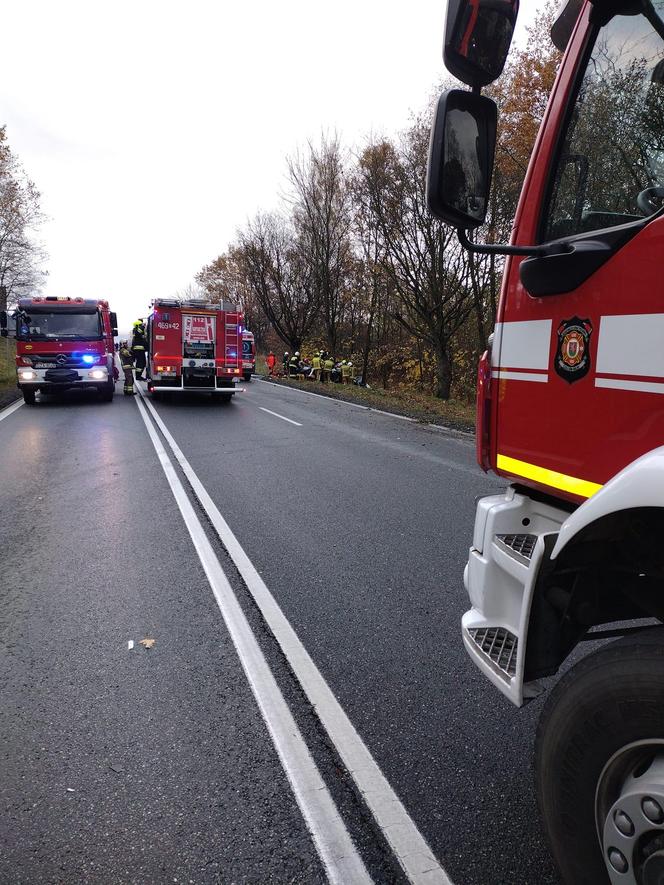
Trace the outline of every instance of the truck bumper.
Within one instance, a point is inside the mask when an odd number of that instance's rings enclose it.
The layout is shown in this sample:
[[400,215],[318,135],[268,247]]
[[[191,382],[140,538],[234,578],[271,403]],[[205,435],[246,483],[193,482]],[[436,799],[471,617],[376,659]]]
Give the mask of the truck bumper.
[[96,366],[89,368],[82,368],[75,370],[71,370],[67,373],[63,372],[60,377],[53,377],[49,370],[20,367],[17,373],[17,385],[20,390],[24,389],[47,392],[53,392],[76,388],[95,388],[99,389],[114,385],[115,381],[114,375],[104,366]]
[[462,618],[462,635],[466,650],[477,666],[505,696],[519,707],[542,690],[537,683],[524,684],[524,667],[531,603],[545,548],[544,539],[549,534],[556,534],[569,513],[519,494],[511,486],[504,495],[483,498],[478,502],[472,547],[464,573],[464,582],[472,607]]

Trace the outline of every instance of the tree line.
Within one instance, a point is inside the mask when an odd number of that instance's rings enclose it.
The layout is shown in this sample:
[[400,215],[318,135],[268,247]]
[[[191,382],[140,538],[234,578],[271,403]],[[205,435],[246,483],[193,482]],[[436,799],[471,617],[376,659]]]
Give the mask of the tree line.
[[[286,160],[287,189],[278,206],[246,221],[226,250],[197,273],[196,282],[212,300],[239,300],[260,349],[282,347],[289,352],[318,349],[351,357],[364,381],[385,386],[415,384],[443,399],[472,396],[476,363],[495,321],[502,262],[492,256],[471,255],[462,248],[453,229],[433,219],[424,201],[431,108],[413,118],[408,128],[394,137],[371,138],[358,150],[349,150],[336,135],[325,135],[297,151]],[[560,57],[547,36],[553,12],[550,5],[535,22],[525,48],[515,48],[501,79],[489,92],[499,105],[500,123],[492,196],[486,223],[476,235],[486,243],[508,240],[519,192]]]
[[41,289],[46,273],[44,266],[46,257],[43,247],[36,237],[43,220],[40,204],[40,193],[25,172],[18,158],[9,145],[5,126],[0,128],[0,310],[16,303],[19,297],[37,292]]

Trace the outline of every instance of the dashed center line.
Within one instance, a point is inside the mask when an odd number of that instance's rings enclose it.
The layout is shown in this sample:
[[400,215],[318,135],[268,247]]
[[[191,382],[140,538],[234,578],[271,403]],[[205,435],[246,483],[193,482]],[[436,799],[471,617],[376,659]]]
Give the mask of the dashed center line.
[[263,411],[274,416],[292,424],[299,427],[303,426],[302,424],[289,418],[279,414],[266,408],[258,406],[258,408]]

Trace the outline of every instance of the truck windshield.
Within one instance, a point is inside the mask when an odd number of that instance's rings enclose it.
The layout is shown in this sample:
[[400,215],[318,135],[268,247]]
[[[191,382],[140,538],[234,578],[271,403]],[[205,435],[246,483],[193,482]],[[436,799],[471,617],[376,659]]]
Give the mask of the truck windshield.
[[[654,213],[664,202],[664,154],[664,42],[644,16],[617,15],[598,31],[569,122],[554,177],[550,207],[544,230],[546,240],[614,226],[639,219]],[[664,0],[657,0],[654,4],[660,14],[664,8]]]
[[60,312],[42,311],[31,308],[26,313],[28,318],[19,318],[17,325],[18,336],[23,340],[31,339],[58,339],[63,338],[83,340],[91,340],[103,338],[99,312],[76,313],[65,311]]

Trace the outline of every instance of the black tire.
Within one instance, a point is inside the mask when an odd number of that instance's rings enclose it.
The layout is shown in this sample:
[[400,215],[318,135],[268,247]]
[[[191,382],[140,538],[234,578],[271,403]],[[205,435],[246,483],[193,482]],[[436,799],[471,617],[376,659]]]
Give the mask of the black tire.
[[244,381],[247,382],[251,382],[252,377],[252,373],[250,372],[245,372],[244,375]]
[[232,400],[233,396],[233,394],[229,394],[225,395],[218,395],[218,400],[219,400],[221,404],[226,406],[230,404]]
[[113,400],[115,391],[115,384],[113,383],[99,390],[99,397],[102,402],[110,402]]
[[608,644],[573,667],[560,681],[551,694],[542,712],[538,726],[535,749],[535,783],[540,814],[562,882],[568,885],[606,885],[609,881],[596,828],[595,809],[596,791],[605,765],[620,749],[639,741],[664,740],[664,629],[654,628]]
[[36,401],[36,391],[32,389],[23,388],[22,392],[24,403],[27,405],[34,405]]

